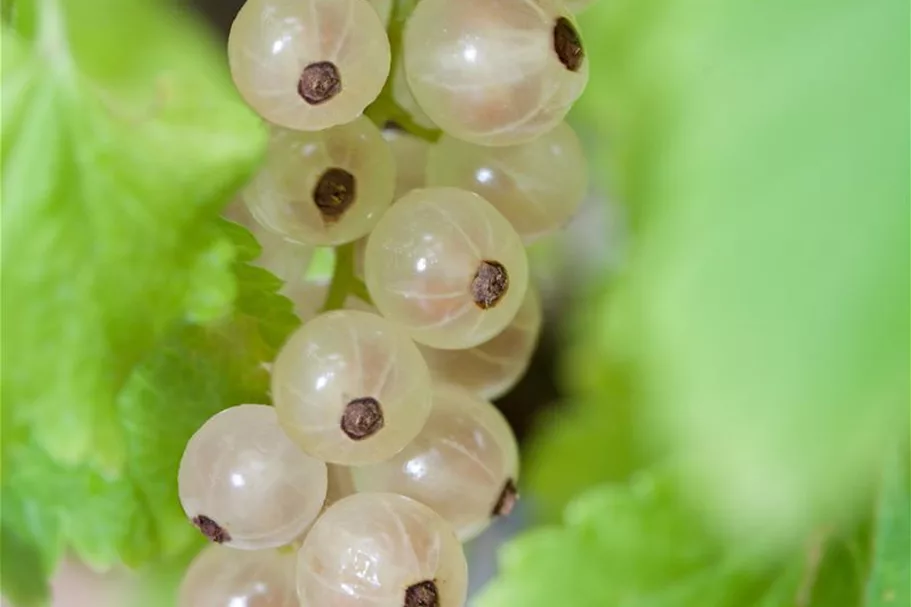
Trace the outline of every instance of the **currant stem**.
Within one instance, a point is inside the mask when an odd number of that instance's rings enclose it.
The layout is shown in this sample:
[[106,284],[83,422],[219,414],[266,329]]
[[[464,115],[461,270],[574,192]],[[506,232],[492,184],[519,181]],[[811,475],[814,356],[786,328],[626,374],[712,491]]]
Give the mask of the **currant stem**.
[[354,273],[355,249],[355,243],[351,242],[335,248],[335,265],[331,282],[326,298],[321,310],[323,312],[343,308],[345,301],[349,295],[353,295],[369,304],[373,304],[365,285]]
[[[416,0],[394,0],[392,13],[387,31],[391,50],[391,64],[390,73],[378,98],[364,112],[381,130],[389,122],[395,123],[399,128],[412,135],[433,143],[437,141],[442,133],[439,129],[429,129],[416,124],[411,115],[394,100],[392,88],[396,70],[400,67],[399,56],[402,51],[402,37],[405,25],[416,3]],[[352,295],[371,305],[372,301],[365,285],[354,273],[354,243],[348,243],[335,248],[335,264],[329,290],[321,310],[326,311],[341,309],[347,297]]]
[[400,66],[399,57],[402,51],[402,37],[405,25],[416,3],[415,0],[395,0],[387,32],[390,44],[391,54],[391,62],[390,73],[384,86],[379,96],[364,112],[379,128],[383,128],[389,122],[393,122],[400,128],[410,134],[432,143],[436,142],[442,134],[439,129],[429,129],[416,124],[410,114],[395,101],[392,90],[392,85],[395,80],[396,71]]

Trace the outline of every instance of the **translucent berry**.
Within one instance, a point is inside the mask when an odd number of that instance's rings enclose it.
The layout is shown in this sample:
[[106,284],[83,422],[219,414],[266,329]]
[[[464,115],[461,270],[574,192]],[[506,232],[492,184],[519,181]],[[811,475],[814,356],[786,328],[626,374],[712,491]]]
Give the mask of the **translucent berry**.
[[430,149],[427,162],[427,182],[429,186],[453,186],[473,191],[484,197],[507,218],[526,243],[558,230],[576,213],[587,192],[587,167],[584,153],[577,136],[566,123],[560,123],[557,127],[528,143],[502,147],[489,147],[476,145],[445,136]]
[[304,453],[286,437],[279,425],[274,408],[263,405],[239,405],[225,410],[209,419],[188,442],[180,463],[178,482],[180,500],[186,514],[205,536],[213,542],[236,548],[257,549],[276,547],[290,543],[306,530],[320,510],[326,494],[327,480],[326,464]]
[[390,49],[384,26],[374,7],[366,0],[247,0],[237,15],[229,34],[228,53],[232,76],[239,91],[250,106],[268,121],[292,129],[314,131],[350,122],[359,116],[381,91],[390,70]]
[[529,287],[523,303],[514,319],[503,331],[487,341],[475,347],[461,350],[448,350],[419,346],[430,371],[435,384],[449,383],[461,386],[485,398],[492,400],[508,392],[525,373],[536,346],[542,323],[541,306],[535,289]]
[[485,200],[473,193],[453,188],[414,189],[389,209],[368,239],[365,260],[365,279],[376,308],[387,318],[406,328],[415,340],[430,346],[449,349],[468,348],[483,343],[504,329],[514,318],[524,298],[528,281],[527,259],[520,238],[508,221]]
[[301,449],[327,462],[348,465],[358,465],[384,460],[399,451],[416,436],[428,416],[430,407],[430,385],[429,372],[415,344],[396,326],[375,314],[350,310],[340,310],[319,315],[294,333],[278,354],[272,372],[272,394],[282,427]]
[[216,545],[212,545],[203,550],[192,562],[184,577],[179,590],[178,607],[299,607],[296,586],[296,560],[294,552],[283,552],[273,549],[248,551],[232,550]]
[[430,145],[427,141],[409,134],[395,127],[388,127],[383,130],[383,135],[392,150],[396,168],[396,179],[394,200],[397,200],[412,190],[423,187],[425,183],[425,171],[427,164],[427,156]]
[[415,99],[432,121],[452,136],[483,145],[510,145],[529,141],[545,133],[559,123],[582,92],[588,79],[588,67],[581,40],[572,17],[559,0],[461,0],[420,0],[410,18],[404,35],[404,53],[407,79]]
[[303,132],[274,128],[265,165],[243,192],[243,197],[254,218],[269,230],[290,240],[309,245],[335,245],[355,240],[369,232],[392,201],[395,183],[393,153],[379,131],[365,116],[353,122],[319,132]]
[[428,506],[451,523],[462,541],[475,536],[486,527],[494,517],[508,514],[517,498],[518,453],[516,440],[508,423],[493,405],[460,387],[441,385],[434,389],[432,414],[418,437],[402,451],[387,461],[353,470],[357,490],[365,492],[393,492],[413,498]]
[[297,585],[302,604],[323,607],[357,607],[363,605],[378,607],[463,607],[467,592],[467,567],[462,547],[448,523],[429,508],[407,497],[382,493],[358,493],[341,500],[326,510],[308,534],[298,554]]

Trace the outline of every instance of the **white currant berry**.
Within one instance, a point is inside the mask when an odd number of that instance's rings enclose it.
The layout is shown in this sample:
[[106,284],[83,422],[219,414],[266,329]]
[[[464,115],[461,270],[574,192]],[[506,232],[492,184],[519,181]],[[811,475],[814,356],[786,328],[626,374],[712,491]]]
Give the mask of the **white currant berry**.
[[190,565],[183,579],[179,590],[178,607],[299,607],[296,585],[296,557],[294,551],[281,551],[273,549],[247,551],[233,550],[213,544],[203,550]]
[[357,118],[381,91],[390,70],[390,48],[384,25],[373,6],[366,0],[248,0],[236,16],[229,35],[228,52],[231,71],[236,86],[249,105],[269,122],[293,129],[313,131],[347,123]]
[[297,330],[279,352],[272,370],[272,394],[282,427],[301,449],[327,462],[348,465],[356,465],[381,461],[399,451],[416,436],[428,416],[430,408],[430,378],[426,365],[415,344],[397,326],[374,314],[351,310],[338,310],[317,316]]
[[420,345],[420,350],[430,370],[434,384],[456,384],[490,400],[500,397],[511,389],[525,373],[535,349],[542,324],[541,306],[535,289],[529,287],[523,303],[513,321],[501,332],[489,340],[475,347],[461,350],[445,350]]
[[505,218],[481,197],[468,191],[451,188],[414,189],[389,209],[369,237],[365,257],[365,279],[375,306],[387,318],[403,326],[416,341],[438,348],[455,349],[473,347],[491,338],[505,328],[515,316],[524,298],[528,283],[527,258],[519,236]]
[[389,460],[353,470],[357,490],[363,492],[392,492],[416,499],[431,508],[451,523],[462,541],[472,538],[488,526],[493,517],[509,514],[517,498],[518,452],[516,440],[508,423],[493,405],[464,389],[456,386],[438,385],[434,391],[431,415],[418,437],[401,452]]
[[274,128],[265,165],[245,189],[242,195],[251,213],[260,224],[287,239],[310,245],[336,245],[355,240],[369,232],[392,201],[395,184],[393,153],[379,131],[365,116],[353,122],[319,132],[303,132]]
[[558,0],[461,0],[420,0],[409,20],[404,35],[404,53],[407,79],[415,99],[431,120],[452,136],[483,145],[509,145],[529,141],[543,134],[559,123],[582,92],[588,79],[588,65],[573,17]]
[[383,136],[392,151],[395,162],[396,176],[394,200],[397,200],[412,190],[424,187],[428,153],[430,144],[425,140],[407,133],[396,127],[388,127],[383,130]]
[[587,165],[581,144],[572,129],[565,123],[561,123],[552,130],[529,142],[512,146],[496,147],[480,146],[445,136],[430,149],[427,161],[427,182],[429,186],[451,186],[471,190],[482,196],[507,218],[526,243],[558,230],[576,213],[587,192]]
[[279,425],[275,409],[264,405],[239,405],[225,410],[210,418],[189,440],[180,463],[178,482],[180,500],[186,514],[209,540],[235,548],[256,550],[289,544],[304,532],[319,512],[326,496],[327,474],[325,463],[307,455],[286,437]]
[[406,497],[382,493],[358,493],[341,500],[326,510],[313,526],[298,553],[297,574],[298,591],[302,604],[323,607],[359,607],[363,605],[378,607],[463,607],[467,592],[467,566],[462,548],[450,525],[428,507]]

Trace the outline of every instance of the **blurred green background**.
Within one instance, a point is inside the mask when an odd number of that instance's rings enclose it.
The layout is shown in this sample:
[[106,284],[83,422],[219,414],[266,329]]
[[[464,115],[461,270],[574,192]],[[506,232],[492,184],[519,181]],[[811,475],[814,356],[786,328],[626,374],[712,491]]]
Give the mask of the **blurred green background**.
[[[529,530],[499,551],[499,574],[475,598],[479,606],[851,607],[911,604],[909,468],[909,353],[911,276],[909,234],[909,4],[902,0],[598,0],[579,19],[591,67],[591,81],[570,119],[589,149],[593,195],[567,233],[536,246],[531,257],[548,304],[548,325],[528,380],[500,403],[523,438]],[[213,28],[189,7],[144,0],[2,0],[2,319],[2,487],[0,575],[4,597],[18,605],[45,604],[49,579],[66,554],[96,570],[128,566],[150,605],[168,605],[182,566],[200,544],[176,502],[176,468],[185,441],[207,416],[231,404],[266,400],[266,377],[261,367],[297,323],[275,277],[247,263],[258,254],[255,240],[218,222],[220,210],[259,162],[265,138],[261,124],[240,102],[227,75],[222,35],[240,2],[198,2]]]

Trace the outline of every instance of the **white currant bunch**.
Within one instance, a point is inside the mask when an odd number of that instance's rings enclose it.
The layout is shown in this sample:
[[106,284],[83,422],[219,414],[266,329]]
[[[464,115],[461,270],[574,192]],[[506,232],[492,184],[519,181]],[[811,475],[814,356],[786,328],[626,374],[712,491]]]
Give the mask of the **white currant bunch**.
[[[247,0],[234,21],[228,41],[229,70],[242,97],[268,124],[270,138],[267,158],[224,216],[248,228],[263,248],[255,262],[280,277],[302,323],[270,362],[272,405],[237,405],[212,416],[188,441],[178,472],[179,501],[192,523],[215,544],[201,553],[188,570],[180,590],[179,606],[463,607],[467,592],[467,568],[461,544],[513,509],[518,497],[519,449],[509,424],[490,401],[511,389],[528,368],[542,325],[541,302],[531,285],[525,245],[562,227],[577,210],[586,192],[586,165],[579,139],[562,120],[587,83],[588,63],[573,15],[587,0],[419,0],[408,17],[396,0]],[[331,279],[309,280],[305,271],[315,247],[336,247],[336,269]]]

